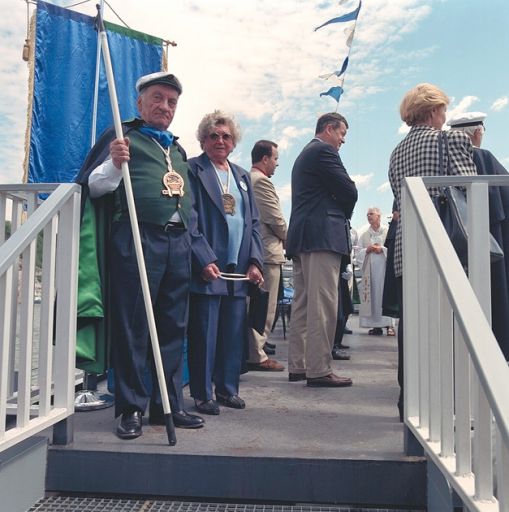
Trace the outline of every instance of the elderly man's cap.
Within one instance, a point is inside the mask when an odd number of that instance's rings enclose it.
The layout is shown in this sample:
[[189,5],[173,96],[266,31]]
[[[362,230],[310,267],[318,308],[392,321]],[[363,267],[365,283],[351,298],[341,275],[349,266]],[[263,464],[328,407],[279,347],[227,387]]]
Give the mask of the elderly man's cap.
[[483,125],[483,121],[487,118],[487,114],[480,112],[467,112],[454,116],[447,121],[447,124],[453,128],[467,127],[470,126]]
[[140,77],[136,83],[136,89],[138,93],[147,87],[158,84],[165,85],[169,86],[173,88],[177,91],[179,95],[182,94],[182,86],[180,82],[175,75],[166,71],[163,71],[150,74]]

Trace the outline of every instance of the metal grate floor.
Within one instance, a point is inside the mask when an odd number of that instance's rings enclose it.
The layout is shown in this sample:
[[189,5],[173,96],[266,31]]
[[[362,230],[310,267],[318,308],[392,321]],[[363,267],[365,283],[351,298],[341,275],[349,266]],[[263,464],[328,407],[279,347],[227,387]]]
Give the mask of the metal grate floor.
[[411,512],[399,509],[363,508],[344,506],[333,507],[297,505],[293,506],[279,505],[245,504],[237,504],[185,502],[154,500],[107,498],[54,496],[42,499],[26,512]]

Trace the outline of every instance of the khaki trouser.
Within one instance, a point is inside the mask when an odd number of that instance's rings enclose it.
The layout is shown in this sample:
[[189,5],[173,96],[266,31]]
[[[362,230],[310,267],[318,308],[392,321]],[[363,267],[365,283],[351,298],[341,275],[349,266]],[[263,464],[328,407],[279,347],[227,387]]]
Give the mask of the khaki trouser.
[[315,378],[329,375],[333,371],[331,366],[332,358],[331,352],[333,345],[337,319],[338,301],[338,285],[341,259],[341,255],[328,251],[318,251],[307,253],[301,253],[293,259],[294,298],[292,304],[292,312],[289,336],[288,369],[290,373],[305,373],[308,378]]
[[268,359],[263,349],[263,347],[269,336],[276,312],[281,272],[281,265],[277,264],[271,264],[265,263],[263,269],[264,284],[262,288],[269,292],[268,310],[264,333],[265,334],[261,335],[253,329],[249,329],[249,354],[248,363],[261,363]]

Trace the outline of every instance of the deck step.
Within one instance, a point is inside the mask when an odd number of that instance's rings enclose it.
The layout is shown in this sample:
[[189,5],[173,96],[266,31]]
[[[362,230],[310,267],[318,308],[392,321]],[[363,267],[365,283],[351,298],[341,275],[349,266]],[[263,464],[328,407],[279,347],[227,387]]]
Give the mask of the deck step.
[[[205,428],[196,430],[177,429],[177,446],[168,446],[165,427],[149,424],[147,418],[143,418],[143,436],[129,441],[121,440],[115,435],[118,421],[111,409],[77,413],[73,417],[74,441],[66,446],[49,446],[45,489],[49,492],[98,496],[126,496],[211,502],[314,504],[330,507],[339,504],[355,504],[360,508],[417,509],[426,507],[426,460],[421,457],[409,457],[404,454],[404,429],[398,418],[397,345],[395,338],[370,336],[357,325],[357,317],[348,320],[354,333],[344,339],[350,347],[351,360],[333,362],[336,372],[353,378],[353,387],[339,389],[307,387],[304,382],[289,382],[288,373],[252,371],[241,376],[240,393],[248,405],[241,411],[222,407],[219,416],[207,416]],[[277,328],[271,339],[277,346],[277,359],[286,365],[287,342]],[[186,409],[196,412],[187,387],[184,391]]]
[[157,512],[411,512],[407,510],[379,508],[360,508],[348,505],[334,506],[280,505],[266,504],[184,502],[146,499],[112,498],[96,497],[52,496],[41,500],[27,512]]

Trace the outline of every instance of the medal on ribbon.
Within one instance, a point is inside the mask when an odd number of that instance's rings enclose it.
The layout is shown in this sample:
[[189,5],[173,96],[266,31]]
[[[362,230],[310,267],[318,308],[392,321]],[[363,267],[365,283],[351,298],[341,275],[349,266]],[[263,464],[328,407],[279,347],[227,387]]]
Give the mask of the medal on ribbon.
[[223,206],[225,214],[234,215],[236,202],[234,196],[229,192],[231,171],[228,165],[227,171],[227,182],[225,186],[221,179],[219,171],[215,165],[213,164],[215,170],[219,185],[222,190],[222,198]]
[[182,197],[184,194],[184,181],[182,177],[177,173],[172,170],[166,173],[165,173],[162,179],[163,184],[166,188],[161,191],[163,195],[166,195],[170,197],[177,196]]
[[167,166],[167,172],[163,175],[162,180],[164,187],[161,191],[162,195],[170,197],[176,196],[181,197],[184,195],[184,180],[180,174],[173,170],[172,164],[170,156],[170,148],[165,149],[160,145],[158,141],[152,138],[152,139],[164,153]]
[[222,196],[224,210],[226,214],[234,215],[235,213],[235,199],[233,195],[229,193],[223,193]]

